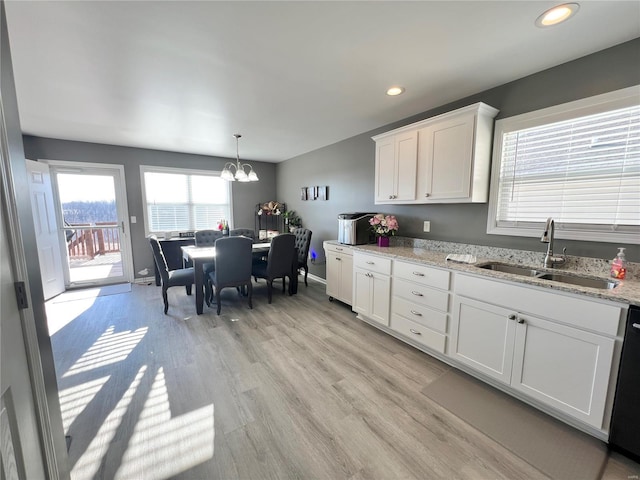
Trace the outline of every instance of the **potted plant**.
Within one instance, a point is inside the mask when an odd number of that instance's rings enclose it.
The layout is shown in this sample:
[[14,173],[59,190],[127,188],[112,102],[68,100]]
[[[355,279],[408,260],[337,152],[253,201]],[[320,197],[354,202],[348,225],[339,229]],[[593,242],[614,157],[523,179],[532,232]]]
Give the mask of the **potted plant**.
[[291,210],[283,213],[283,216],[285,224],[288,228],[291,233],[295,232],[296,229],[302,227],[302,223],[301,218],[297,215],[295,211]]
[[386,215],[379,213],[370,219],[369,222],[374,233],[377,239],[378,247],[388,247],[390,237],[395,235],[399,227],[396,217],[392,215]]

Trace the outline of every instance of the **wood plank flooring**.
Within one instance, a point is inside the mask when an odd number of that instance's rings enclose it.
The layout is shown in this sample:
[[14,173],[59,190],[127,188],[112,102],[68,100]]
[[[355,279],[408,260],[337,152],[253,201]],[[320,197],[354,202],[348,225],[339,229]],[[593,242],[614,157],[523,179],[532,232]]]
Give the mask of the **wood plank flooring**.
[[[448,366],[359,321],[347,306],[327,299],[324,285],[311,281],[292,298],[276,290],[272,305],[267,304],[265,283],[254,284],[254,310],[232,289],[223,290],[221,316],[205,306],[205,314],[196,316],[194,301],[181,287],[169,288],[169,315],[163,315],[160,287],[135,285],[129,293],[47,305],[66,434],[73,436],[69,452],[73,479],[352,479],[546,479],[538,470],[423,395],[420,390],[448,370]],[[603,478],[630,478],[638,464],[613,454]]]

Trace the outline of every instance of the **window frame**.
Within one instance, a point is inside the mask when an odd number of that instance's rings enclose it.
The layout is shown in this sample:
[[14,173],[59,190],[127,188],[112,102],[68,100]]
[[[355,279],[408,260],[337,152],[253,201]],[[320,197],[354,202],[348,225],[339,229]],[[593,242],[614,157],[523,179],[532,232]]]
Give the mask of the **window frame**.
[[[220,171],[187,168],[171,167],[148,165],[140,165],[140,179],[145,233],[145,236],[156,235],[160,235],[174,232],[174,230],[168,231],[150,231],[149,225],[148,210],[146,195],[146,190],[145,173],[163,173],[187,175],[220,177]],[[233,228],[233,205],[232,182],[227,182],[227,200],[229,207],[229,218],[228,220],[230,228]]]
[[[540,237],[544,228],[544,222],[532,222],[527,225],[507,226],[497,224],[498,198],[500,187],[500,178],[502,158],[503,135],[506,133],[573,119],[619,109],[640,105],[640,84],[627,88],[558,105],[502,119],[496,121],[494,133],[491,178],[487,222],[487,234],[529,237]],[[575,240],[583,240],[607,242],[616,243],[640,244],[640,234],[636,232],[624,232],[580,227],[576,225],[555,222],[555,237],[560,239]]]

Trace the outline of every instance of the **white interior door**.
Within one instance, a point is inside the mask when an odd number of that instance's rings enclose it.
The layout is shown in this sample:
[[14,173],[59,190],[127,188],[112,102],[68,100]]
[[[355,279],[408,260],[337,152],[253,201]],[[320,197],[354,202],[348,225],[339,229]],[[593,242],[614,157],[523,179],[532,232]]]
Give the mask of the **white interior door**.
[[132,260],[123,166],[116,165],[92,164],[86,163],[49,161],[59,222],[59,237],[64,245],[63,262],[66,284],[71,288],[128,282],[132,280]]
[[45,301],[65,291],[65,282],[59,238],[49,166],[45,163],[26,160],[34,224],[35,228],[38,255]]

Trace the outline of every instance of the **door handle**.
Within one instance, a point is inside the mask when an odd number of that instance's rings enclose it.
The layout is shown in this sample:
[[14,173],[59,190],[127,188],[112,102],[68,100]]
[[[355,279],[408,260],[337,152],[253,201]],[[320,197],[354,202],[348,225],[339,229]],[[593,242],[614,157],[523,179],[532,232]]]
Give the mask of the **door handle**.
[[640,324],[638,323],[633,323],[632,326],[633,328],[640,329]]
[[125,222],[123,221],[121,221],[123,235],[125,232]]

